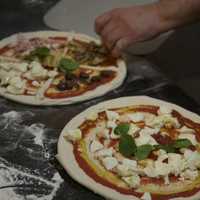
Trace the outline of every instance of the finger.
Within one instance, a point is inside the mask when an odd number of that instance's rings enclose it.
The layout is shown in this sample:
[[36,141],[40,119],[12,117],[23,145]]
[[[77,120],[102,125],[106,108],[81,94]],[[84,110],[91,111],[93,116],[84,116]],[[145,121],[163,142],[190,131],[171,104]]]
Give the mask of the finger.
[[103,29],[106,24],[110,21],[111,17],[111,12],[107,12],[102,15],[96,18],[95,23],[95,30],[97,34],[100,34],[102,29]]
[[121,56],[122,53],[125,48],[129,46],[129,45],[133,43],[133,38],[129,37],[124,37],[126,38],[123,38],[117,41],[112,51],[112,55],[115,57],[117,57]]

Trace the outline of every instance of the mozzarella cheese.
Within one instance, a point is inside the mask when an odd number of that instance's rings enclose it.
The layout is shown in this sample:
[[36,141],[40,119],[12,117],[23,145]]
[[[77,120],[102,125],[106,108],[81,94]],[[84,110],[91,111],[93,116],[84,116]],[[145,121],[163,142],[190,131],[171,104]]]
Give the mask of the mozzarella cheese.
[[117,125],[114,121],[107,121],[106,127],[109,128],[110,128],[114,129]]
[[47,76],[48,71],[42,67],[42,65],[38,62],[34,61],[29,65],[30,69],[30,73],[31,77],[29,78],[35,79],[46,78]]
[[128,114],[129,119],[134,122],[137,122],[144,121],[145,117],[143,113],[141,113],[137,112],[137,113]]
[[53,78],[57,76],[58,74],[58,72],[53,70],[49,71],[48,72],[48,77]]
[[26,81],[21,79],[21,78],[17,76],[17,77],[10,78],[9,83],[9,84],[6,89],[8,93],[15,94],[23,94],[25,90],[25,87]]
[[131,123],[129,127],[128,135],[130,135],[134,137],[135,135],[140,129],[138,126],[132,123]]
[[171,168],[171,173],[173,173],[175,175],[179,175],[186,167],[186,163],[185,161],[180,154],[172,153],[168,153],[168,164]]
[[186,179],[187,181],[187,179],[191,180],[195,180],[198,176],[199,174],[197,170],[190,170],[188,169],[182,173],[181,173],[180,177],[181,175],[181,179],[182,177],[184,181]]
[[86,121],[87,120],[95,121],[98,117],[98,113],[94,112],[90,112],[86,117]]
[[134,188],[138,187],[140,183],[140,177],[136,174],[133,175],[129,177],[123,177],[121,178],[125,181],[126,185],[127,183],[129,187]]
[[64,134],[64,137],[70,141],[74,142],[80,140],[82,138],[82,134],[81,130],[77,128],[78,129],[70,129],[66,131],[66,134]]
[[143,133],[140,133],[139,137],[137,138],[135,138],[135,142],[137,146],[140,146],[146,144],[157,145],[158,144],[155,139],[151,136]]
[[140,134],[149,135],[157,134],[160,130],[159,128],[155,128],[155,129],[147,127],[144,127],[140,132]]
[[186,133],[181,133],[178,137],[178,139],[186,139],[190,140],[190,141],[194,146],[197,145],[198,141],[197,143],[196,136],[194,134]]
[[100,151],[96,152],[96,156],[99,157],[111,157],[113,155],[114,151],[114,150],[111,146],[111,148],[99,150]]
[[106,110],[106,115],[109,121],[115,121],[119,119],[120,117],[120,115],[116,112],[108,110]]
[[99,141],[95,140],[93,140],[90,145],[90,152],[93,153],[104,148],[104,147]]
[[160,115],[171,114],[172,113],[172,109],[166,106],[162,106],[164,105],[160,106],[160,107],[157,113]]
[[179,128],[180,126],[180,125],[177,119],[168,114],[164,114],[166,115],[161,115],[157,117],[155,117],[155,119],[147,125],[154,127],[155,128],[162,128],[165,124],[169,124],[176,128]]
[[151,195],[149,192],[145,192],[141,198],[141,200],[152,200]]
[[105,157],[107,158],[104,158],[103,157],[102,162],[104,166],[107,170],[111,170],[117,166],[118,162],[116,158],[112,157]]
[[1,63],[0,61],[0,68],[2,68],[7,71],[11,70],[11,69],[21,72],[26,72],[28,68],[28,63],[22,62],[24,63],[19,63],[7,62]]

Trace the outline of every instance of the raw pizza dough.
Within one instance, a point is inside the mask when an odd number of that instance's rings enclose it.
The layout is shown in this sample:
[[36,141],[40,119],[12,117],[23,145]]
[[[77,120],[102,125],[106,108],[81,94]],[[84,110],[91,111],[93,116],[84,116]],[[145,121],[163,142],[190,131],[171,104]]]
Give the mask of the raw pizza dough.
[[[31,105],[40,105],[44,106],[53,105],[65,105],[83,101],[91,99],[106,94],[106,93],[115,89],[119,87],[123,82],[126,76],[127,72],[126,64],[125,63],[123,59],[118,59],[117,62],[118,68],[116,68],[117,74],[117,76],[111,81],[105,84],[99,86],[93,90],[85,92],[85,93],[79,96],[72,97],[60,99],[51,99],[46,97],[42,98],[37,98],[33,96],[20,95],[16,95],[10,94],[5,91],[5,88],[0,87],[0,96],[2,96],[8,99],[21,103]],[[70,39],[76,39],[87,42],[93,41],[98,44],[100,44],[100,41],[89,36],[82,34],[81,34],[70,32],[48,31],[40,31],[36,32],[20,33],[21,34],[27,38],[27,39],[35,37],[41,37],[45,38],[50,37],[66,37]],[[0,41],[0,48],[1,48],[11,43],[11,44],[16,42],[18,35],[19,34],[15,34]]]
[[[74,117],[71,121],[69,121],[62,131],[58,141],[57,152],[58,150],[57,158],[69,175],[76,181],[90,189],[95,193],[99,194],[108,199],[119,200],[127,199],[128,200],[138,200],[140,199],[132,195],[125,195],[118,192],[95,181],[84,172],[79,166],[77,162],[73,153],[73,145],[65,139],[66,130],[70,130],[75,129],[85,121],[87,117],[90,113],[98,113],[107,109],[118,108],[130,106],[139,105],[166,106],[177,111],[185,117],[188,118],[197,123],[200,123],[200,117],[196,114],[189,111],[177,105],[160,100],[145,96],[135,96],[131,97],[124,97],[111,100],[100,103],[87,109],[78,115]],[[196,194],[190,197],[179,197],[168,200],[199,200],[200,192],[197,192]]]

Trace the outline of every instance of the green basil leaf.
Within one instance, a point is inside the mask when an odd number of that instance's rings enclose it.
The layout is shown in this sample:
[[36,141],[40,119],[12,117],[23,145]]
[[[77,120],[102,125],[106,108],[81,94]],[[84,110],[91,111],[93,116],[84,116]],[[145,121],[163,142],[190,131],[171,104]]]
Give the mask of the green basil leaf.
[[33,55],[37,55],[38,57],[42,57],[43,58],[49,55],[50,53],[50,49],[46,47],[38,47],[40,48],[36,48],[32,53]]
[[79,63],[71,59],[63,58],[62,58],[59,63],[59,68],[65,72],[70,72],[75,70],[79,67]]
[[149,144],[144,144],[146,145],[142,145],[138,147],[136,152],[135,155],[138,160],[143,160],[147,158],[148,158],[148,157],[152,151],[153,149],[154,151],[154,147],[153,146]]
[[127,157],[128,157],[134,154],[135,153],[137,148],[134,140],[130,135],[124,134],[123,136],[122,134],[120,139],[119,146],[119,152],[123,155]]
[[163,149],[164,150],[168,153],[174,153],[176,150],[173,144],[169,144],[167,145],[155,145],[154,147],[159,150],[159,149]]
[[129,124],[125,123],[123,124],[119,124],[114,130],[114,134],[119,135],[123,135],[128,133],[130,126]]
[[190,141],[191,140],[186,139],[179,139],[175,141],[174,146],[176,148],[187,148],[193,145],[192,144]]

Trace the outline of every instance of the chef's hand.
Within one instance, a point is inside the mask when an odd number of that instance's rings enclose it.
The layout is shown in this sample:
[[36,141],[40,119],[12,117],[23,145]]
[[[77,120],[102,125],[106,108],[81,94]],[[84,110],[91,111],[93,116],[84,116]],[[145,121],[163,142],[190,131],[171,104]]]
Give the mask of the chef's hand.
[[150,4],[152,5],[134,6],[126,8],[121,8],[115,9],[105,13],[97,18],[95,22],[95,31],[100,35],[103,42],[106,46],[112,53],[113,56],[116,57],[120,56],[122,51],[131,44],[142,41],[150,39],[156,36],[160,33],[159,26],[160,22],[160,18],[158,14],[156,4]]
[[150,39],[158,35],[163,32],[173,29],[186,24],[200,20],[200,0],[159,0],[159,1],[146,5],[134,6],[126,8],[121,8],[112,10],[100,16],[96,19],[95,26],[96,32],[101,36],[102,40],[107,47],[112,52],[113,56],[119,56],[124,49],[131,44],[132,44]]

